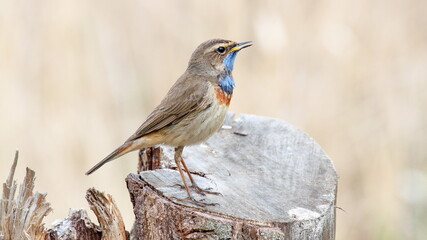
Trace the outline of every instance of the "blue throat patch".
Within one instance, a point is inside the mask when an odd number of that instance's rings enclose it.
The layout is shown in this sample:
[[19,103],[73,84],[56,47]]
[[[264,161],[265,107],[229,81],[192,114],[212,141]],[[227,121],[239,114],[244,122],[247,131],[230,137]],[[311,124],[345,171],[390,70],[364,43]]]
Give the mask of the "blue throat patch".
[[220,77],[219,81],[219,85],[221,90],[228,94],[232,94],[235,85],[234,80],[230,75],[228,72],[227,75]]
[[223,63],[225,67],[226,73],[224,76],[220,76],[219,83],[219,85],[222,91],[226,92],[228,94],[232,94],[235,85],[234,80],[231,76],[231,73],[234,67],[234,62],[238,51],[234,51],[230,53],[229,53],[223,61]]
[[229,53],[223,61],[223,63],[225,66],[227,72],[232,72],[234,66],[234,62],[237,55],[237,52],[239,51],[234,51],[230,53]]

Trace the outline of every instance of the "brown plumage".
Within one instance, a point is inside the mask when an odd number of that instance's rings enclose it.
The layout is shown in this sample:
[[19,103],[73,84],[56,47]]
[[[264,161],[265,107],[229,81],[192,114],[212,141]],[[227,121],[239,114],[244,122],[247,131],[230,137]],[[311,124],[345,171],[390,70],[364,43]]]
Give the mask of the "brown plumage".
[[181,162],[193,185],[197,190],[202,191],[194,182],[181,156],[182,151],[185,146],[196,144],[205,140],[215,133],[223,123],[232,94],[234,83],[231,74],[236,53],[242,49],[251,46],[250,42],[237,43],[232,41],[220,39],[213,39],[203,43],[195,50],[190,59],[187,69],[171,88],[166,96],[147,118],[143,124],[118,148],[88,171],[87,176],[108,162],[132,151],[160,144],[165,144],[175,147],[175,160],[185,186],[189,199],[192,199],[181,168]]

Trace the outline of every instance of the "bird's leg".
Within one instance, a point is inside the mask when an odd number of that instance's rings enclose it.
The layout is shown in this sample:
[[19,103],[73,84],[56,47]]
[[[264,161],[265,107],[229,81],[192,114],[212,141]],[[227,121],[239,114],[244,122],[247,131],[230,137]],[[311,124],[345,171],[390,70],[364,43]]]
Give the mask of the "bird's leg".
[[[192,187],[198,192],[202,195],[205,195],[205,193],[219,195],[221,194],[218,192],[214,192],[210,191],[211,189],[212,188],[205,189],[201,188],[197,185],[190,172],[185,163],[184,158],[183,160],[181,153],[179,157],[179,158],[192,184]],[[182,151],[181,152],[182,154]]]
[[183,149],[183,147],[176,147],[175,150],[174,159],[176,163],[178,169],[183,183],[186,191],[187,193],[187,200],[194,200],[191,196],[188,186],[186,182],[184,174],[181,167],[182,158],[181,156]]
[[218,204],[214,203],[205,203],[197,200],[192,197],[191,195],[187,184],[185,178],[183,171],[181,167],[181,163],[182,163],[186,170],[190,178],[190,181],[191,179],[193,183],[194,181],[188,171],[187,167],[186,167],[181,155],[182,155],[183,147],[176,147],[175,149],[175,153],[174,158],[182,180],[184,184],[184,187],[187,193],[187,198],[183,199],[177,199],[180,200],[187,200],[192,201],[192,203],[197,205],[200,206],[214,206]]

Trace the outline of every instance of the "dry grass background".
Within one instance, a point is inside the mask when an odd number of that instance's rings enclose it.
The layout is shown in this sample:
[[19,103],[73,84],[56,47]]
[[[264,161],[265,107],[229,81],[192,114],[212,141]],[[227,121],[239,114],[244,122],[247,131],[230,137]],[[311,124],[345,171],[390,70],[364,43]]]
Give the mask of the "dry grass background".
[[198,44],[215,36],[239,41],[254,40],[254,46],[239,53],[234,72],[237,85],[230,111],[276,117],[294,124],[315,138],[334,161],[340,177],[338,203],[347,212],[337,211],[337,239],[424,239],[427,234],[427,26],[427,1],[348,0],[292,1],[267,0],[263,1],[134,1],[103,1],[65,0],[15,1],[0,0],[0,179],[5,180],[16,148],[22,151],[17,173],[22,180],[25,165],[37,171],[36,189],[46,193],[55,211],[45,220],[47,224],[67,215],[68,208],[88,208],[84,198],[85,190],[92,186],[112,194],[121,209],[129,230],[134,219],[124,181],[125,176],[136,168],[136,154],[131,154],[107,165],[90,177],[84,176],[84,172],[125,140],[139,125],[162,98],[178,76],[184,71],[190,55]]

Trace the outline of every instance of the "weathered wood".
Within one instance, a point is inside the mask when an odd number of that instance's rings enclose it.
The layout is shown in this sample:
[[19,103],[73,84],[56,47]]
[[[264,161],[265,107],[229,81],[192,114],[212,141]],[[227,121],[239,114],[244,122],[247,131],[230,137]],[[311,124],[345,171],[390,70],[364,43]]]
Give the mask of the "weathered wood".
[[42,194],[37,192],[33,193],[34,188],[35,174],[33,170],[26,168],[26,174],[23,182],[20,186],[18,194],[15,200],[15,195],[17,187],[16,181],[13,180],[18,158],[18,151],[16,151],[15,157],[7,180],[3,185],[3,194],[0,200],[0,240],[25,239],[43,240],[46,235],[42,220],[52,210],[49,203],[46,200],[46,194]]
[[69,216],[67,218],[58,220],[54,222],[52,228],[47,231],[48,235],[47,240],[108,240],[112,239],[123,240],[129,239],[129,235],[126,231],[122,217],[111,195],[103,193],[93,188],[89,188],[86,193],[86,197],[91,209],[97,217],[100,227],[91,222],[85,210],[81,209],[77,210],[70,210]]
[[[134,229],[136,239],[335,239],[335,207],[337,183],[337,177],[333,164],[314,140],[298,129],[280,120],[250,115],[240,115],[236,117],[229,113],[222,129],[205,143],[185,148],[183,157],[192,172],[201,172],[207,174],[194,174],[195,181],[203,188],[211,188],[222,195],[207,194],[205,197],[192,190],[193,197],[207,203],[218,203],[212,206],[199,206],[191,202],[178,200],[186,197],[185,191],[178,184],[182,184],[179,174],[175,169],[160,169],[142,172],[138,175],[131,174],[126,178],[136,218]],[[163,147],[162,161],[171,162],[173,158],[173,148]]]
[[161,168],[161,148],[155,147],[147,147],[149,148],[141,149],[139,152],[139,158],[137,172],[145,171],[149,170],[153,170]]
[[18,156],[18,150],[6,181],[3,185],[3,194],[0,200],[0,240],[30,239],[39,240],[55,240],[59,239],[74,240],[92,240],[101,239],[105,240],[114,239],[129,239],[129,233],[125,231],[124,223],[119,210],[116,205],[111,195],[102,193],[92,188],[87,191],[86,198],[91,208],[94,212],[100,224],[100,228],[90,221],[85,210],[71,210],[68,218],[57,220],[49,230],[45,230],[44,224],[42,222],[43,218],[51,211],[50,204],[46,202],[46,194],[33,193],[35,177],[35,172],[27,168],[25,179],[21,185],[16,200],[15,195],[17,188],[17,184],[13,179],[17,164]]
[[81,209],[73,209],[69,211],[69,216],[66,218],[57,220],[53,223],[51,228],[47,231],[47,235],[46,240],[98,240],[102,239],[102,232],[100,227],[91,222],[85,210]]
[[102,232],[102,239],[105,240],[113,239],[118,240],[122,239],[123,240],[130,239],[127,233],[125,230],[125,226],[120,212],[115,202],[110,194],[105,194],[93,188],[87,189],[86,197],[91,209],[95,214],[97,218],[101,228]]

